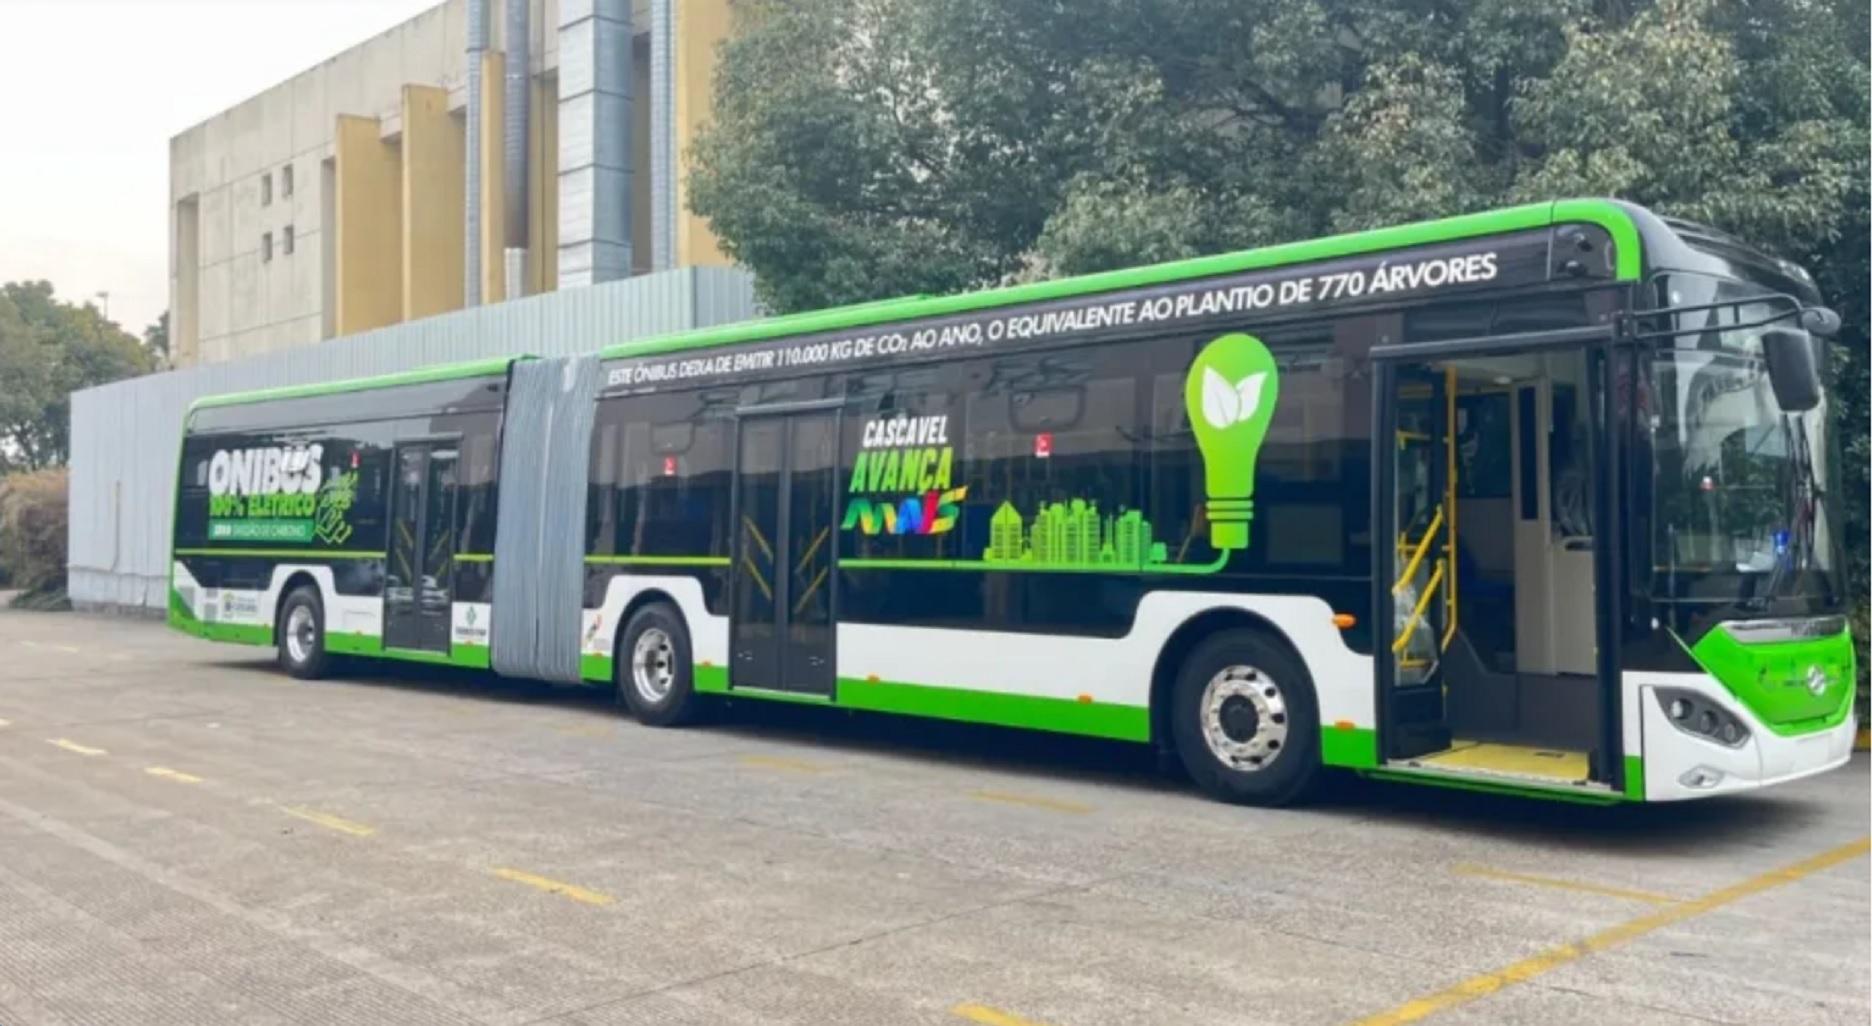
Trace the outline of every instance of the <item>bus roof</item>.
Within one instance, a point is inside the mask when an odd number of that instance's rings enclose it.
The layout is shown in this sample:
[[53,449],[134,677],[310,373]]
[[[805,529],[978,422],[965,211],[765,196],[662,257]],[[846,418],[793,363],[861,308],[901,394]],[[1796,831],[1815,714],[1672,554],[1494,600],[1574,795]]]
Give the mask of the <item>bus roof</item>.
[[279,387],[202,397],[190,404],[188,414],[204,408],[229,406],[393,387],[449,380],[504,375],[513,361],[531,358],[524,354],[421,367],[384,375]]
[[1615,242],[1618,280],[1638,280],[1642,269],[1640,235],[1654,236],[1663,222],[1640,208],[1613,200],[1587,199],[1550,201],[1260,248],[1015,286],[934,297],[920,295],[858,304],[642,339],[606,347],[600,355],[606,358],[627,358],[894,322],[1159,284],[1570,223],[1595,224],[1605,229]]

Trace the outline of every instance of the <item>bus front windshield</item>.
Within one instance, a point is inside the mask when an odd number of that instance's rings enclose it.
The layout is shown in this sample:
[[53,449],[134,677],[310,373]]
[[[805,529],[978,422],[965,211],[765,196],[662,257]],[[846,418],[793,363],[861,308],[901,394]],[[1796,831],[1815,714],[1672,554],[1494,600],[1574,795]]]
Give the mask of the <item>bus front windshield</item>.
[[[1653,352],[1647,397],[1653,438],[1653,546],[1662,599],[1756,607],[1791,598],[1830,602],[1834,596],[1835,541],[1829,514],[1831,481],[1826,401],[1807,411],[1783,411],[1776,399],[1762,351],[1761,327],[1727,327],[1761,321],[1772,314],[1765,304],[1744,303],[1688,316],[1708,319],[1708,330],[1667,339]],[[1687,303],[1731,300],[1732,283],[1711,283],[1715,296]]]

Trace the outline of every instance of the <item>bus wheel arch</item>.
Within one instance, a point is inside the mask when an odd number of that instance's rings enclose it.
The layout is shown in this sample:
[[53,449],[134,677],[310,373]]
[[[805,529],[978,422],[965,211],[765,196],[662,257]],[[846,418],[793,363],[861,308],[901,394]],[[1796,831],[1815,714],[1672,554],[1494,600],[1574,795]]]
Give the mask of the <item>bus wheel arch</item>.
[[322,589],[309,573],[299,571],[289,577],[276,610],[273,631],[279,665],[293,677],[309,680],[324,677],[330,668],[331,658],[327,648],[328,626]]
[[1150,692],[1151,740],[1153,745],[1167,753],[1174,745],[1170,728],[1171,701],[1178,674],[1190,654],[1210,636],[1228,630],[1247,630],[1259,632],[1284,647],[1295,660],[1304,663],[1296,647],[1281,629],[1263,615],[1237,607],[1215,607],[1193,615],[1177,627],[1164,642],[1153,667]]
[[[1152,735],[1161,752],[1174,751],[1192,778],[1205,791],[1226,801],[1280,806],[1302,798],[1319,774],[1318,698],[1311,671],[1290,638],[1267,618],[1242,609],[1211,609],[1181,624],[1164,646],[1152,675]],[[1240,737],[1230,715],[1232,705],[1243,705]],[[1217,729],[1227,730],[1229,738],[1213,733]],[[1222,696],[1240,693],[1246,700]],[[1256,713],[1246,713],[1251,701]]]
[[684,619],[681,608],[673,596],[661,587],[652,587],[641,591],[628,600],[618,617],[613,629],[611,654],[614,664],[625,656],[624,648],[626,631],[633,617],[645,606],[659,603],[669,606],[679,619]]
[[309,570],[301,568],[291,572],[282,583],[277,596],[271,625],[273,634],[272,640],[276,645],[282,640],[280,632],[286,605],[290,598],[301,588],[309,588],[320,595],[321,605],[323,604],[322,592],[316,579]]
[[[694,691],[694,661],[690,628],[678,602],[661,589],[648,589],[628,603],[619,619],[613,647],[613,682],[619,704],[647,726],[679,726],[695,720],[701,703]],[[637,649],[641,646],[646,652],[645,666],[639,666]],[[639,677],[656,677],[650,684]]]

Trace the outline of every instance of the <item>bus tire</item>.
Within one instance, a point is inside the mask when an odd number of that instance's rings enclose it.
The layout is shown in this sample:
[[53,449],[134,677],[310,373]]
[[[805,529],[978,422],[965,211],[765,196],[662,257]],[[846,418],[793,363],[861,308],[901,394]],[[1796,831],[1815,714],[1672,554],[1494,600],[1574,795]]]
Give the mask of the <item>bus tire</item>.
[[1233,803],[1269,806],[1287,805],[1301,798],[1318,775],[1320,760],[1317,697],[1304,665],[1288,648],[1259,631],[1238,629],[1218,633],[1201,642],[1185,659],[1175,685],[1171,708],[1172,734],[1183,765],[1198,785],[1211,796]]
[[678,726],[695,720],[700,702],[693,689],[693,669],[690,639],[684,620],[675,608],[664,602],[652,602],[635,611],[625,626],[614,662],[614,678],[619,698],[641,724],[658,727]]
[[276,628],[279,664],[291,676],[302,679],[317,679],[325,675],[329,667],[329,659],[326,649],[326,627],[321,600],[316,587],[301,585],[290,592],[280,606]]

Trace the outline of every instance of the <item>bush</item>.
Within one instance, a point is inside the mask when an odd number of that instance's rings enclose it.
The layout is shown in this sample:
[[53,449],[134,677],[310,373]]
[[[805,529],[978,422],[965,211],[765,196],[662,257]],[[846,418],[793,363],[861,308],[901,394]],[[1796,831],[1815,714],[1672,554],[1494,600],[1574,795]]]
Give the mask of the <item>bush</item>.
[[68,474],[64,468],[54,468],[0,478],[0,564],[13,587],[25,590],[26,597],[61,594],[65,588],[68,522]]

